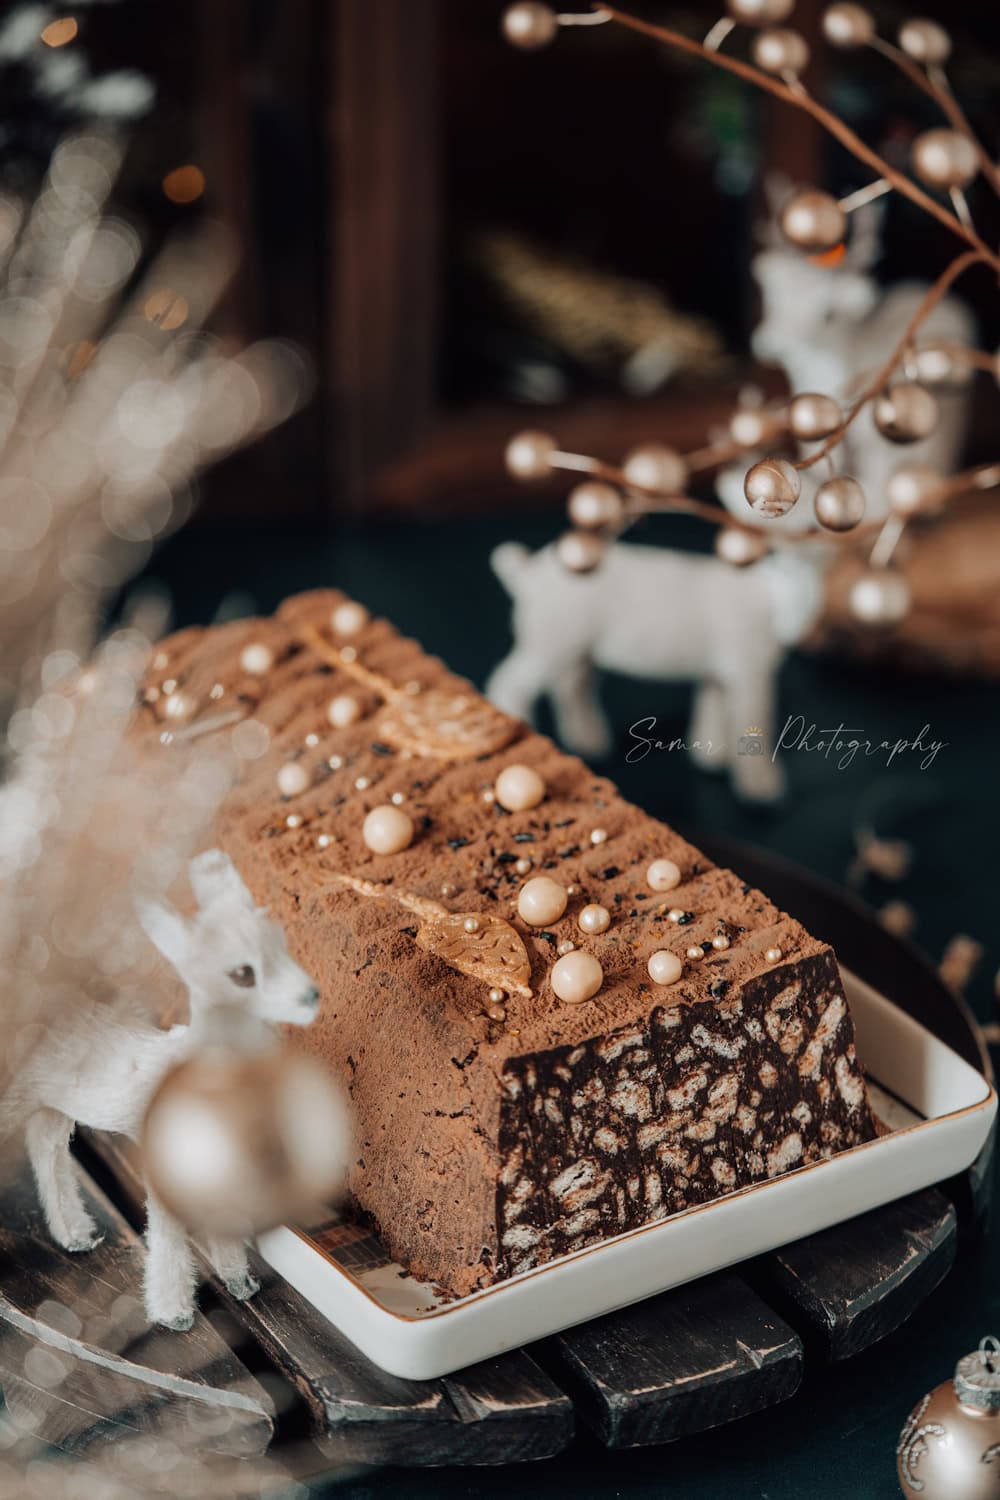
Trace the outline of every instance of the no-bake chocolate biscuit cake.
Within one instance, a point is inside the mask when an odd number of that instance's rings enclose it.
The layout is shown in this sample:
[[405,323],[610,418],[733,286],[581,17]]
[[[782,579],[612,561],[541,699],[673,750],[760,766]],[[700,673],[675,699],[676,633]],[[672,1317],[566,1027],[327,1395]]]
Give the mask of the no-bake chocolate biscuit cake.
[[624,802],[611,784],[525,726],[501,715],[416,645],[332,590],[289,599],[275,618],[182,632],[158,647],[146,684],[144,717],[151,735],[198,729],[232,736],[244,756],[242,780],[224,804],[217,833],[255,895],[285,926],[292,952],[322,987],[320,1019],[296,1039],[344,1073],[353,1100],[359,1145],[349,1187],[392,1255],[413,1272],[459,1295],[610,1236],[865,1142],[877,1133],[832,949],[666,827]]

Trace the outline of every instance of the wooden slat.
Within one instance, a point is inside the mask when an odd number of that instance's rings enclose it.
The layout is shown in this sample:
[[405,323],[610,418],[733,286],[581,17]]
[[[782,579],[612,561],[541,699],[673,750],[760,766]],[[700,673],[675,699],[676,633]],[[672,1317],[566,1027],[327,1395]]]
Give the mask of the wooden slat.
[[[213,1283],[236,1317],[298,1390],[310,1413],[313,1436],[324,1452],[335,1461],[415,1465],[499,1464],[548,1457],[567,1447],[574,1433],[573,1404],[529,1354],[519,1350],[439,1380],[413,1383],[390,1375],[376,1367],[269,1266],[253,1253],[250,1266],[262,1289],[246,1304],[231,1299],[220,1281]],[[142,1192],[133,1157],[117,1139],[85,1131],[86,1147],[114,1172],[136,1213]]]
[[88,1451],[126,1431],[168,1434],[216,1453],[245,1456],[264,1453],[274,1433],[274,1403],[207,1320],[200,1315],[189,1332],[175,1333],[149,1327],[143,1311],[141,1285],[145,1251],[135,1232],[93,1183],[85,1181],[87,1203],[104,1233],[104,1240],[88,1254],[70,1254],[53,1243],[44,1224],[30,1174],[27,1169],[0,1192],[0,1382],[10,1420],[19,1431],[69,1452]]
[[828,1358],[841,1359],[856,1355],[899,1327],[932,1292],[954,1264],[957,1245],[957,1216],[953,1205],[941,1192],[931,1188],[784,1247],[759,1263],[757,1284],[799,1330],[817,1342]]
[[970,1222],[978,1224],[985,1220],[989,1213],[996,1176],[994,1165],[996,1154],[998,1126],[995,1120],[986,1142],[970,1168],[960,1177],[944,1185],[947,1194],[955,1204],[961,1223]]
[[799,1386],[803,1371],[802,1342],[790,1327],[737,1276],[725,1272],[682,1287],[557,1336],[546,1346],[552,1369],[574,1396],[579,1414],[608,1447],[619,1448],[660,1443],[720,1425],[789,1398]]

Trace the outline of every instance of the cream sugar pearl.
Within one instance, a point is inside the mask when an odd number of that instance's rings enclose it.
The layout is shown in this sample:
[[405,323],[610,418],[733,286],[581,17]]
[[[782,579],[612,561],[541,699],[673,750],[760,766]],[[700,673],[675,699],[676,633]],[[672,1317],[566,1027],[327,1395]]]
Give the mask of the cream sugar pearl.
[[537,807],[546,795],[546,784],[540,774],[531,767],[521,764],[514,764],[504,768],[497,777],[494,787],[495,797],[502,807],[512,812],[526,811]]
[[599,904],[589,904],[582,909],[578,916],[578,925],[583,932],[592,935],[601,934],[609,929],[611,922],[611,917],[607,908]]
[[517,908],[520,918],[531,926],[544,927],[558,920],[565,912],[568,898],[565,888],[548,876],[537,876],[525,883],[518,896]]
[[558,958],[551,971],[552,988],[558,998],[569,1004],[580,1004],[594,997],[602,986],[604,976],[602,966],[596,958],[585,952],[577,950]]
[[342,636],[354,635],[361,631],[370,619],[369,611],[357,601],[347,601],[335,607],[331,614],[330,621],[331,627],[336,634]]
[[680,869],[674,862],[668,859],[662,858],[653,861],[647,868],[646,877],[647,882],[651,889],[660,892],[670,891],[680,884],[682,878]]
[[251,642],[244,647],[240,655],[240,665],[243,670],[252,675],[264,675],[270,670],[274,663],[274,654],[270,647],[262,642]]
[[659,950],[650,955],[647,966],[648,972],[655,985],[669,985],[674,983],[681,977],[683,966],[681,960],[673,953],[667,950]]
[[311,778],[307,768],[299,761],[290,761],[280,767],[276,777],[278,787],[283,796],[288,797],[297,796],[306,790],[310,783]]
[[372,809],[365,818],[362,830],[363,839],[367,847],[375,853],[387,855],[399,853],[411,844],[414,833],[414,826],[411,817],[401,809],[390,804],[383,804]]
[[356,698],[346,694],[341,694],[334,697],[330,702],[327,709],[327,717],[332,726],[339,728],[346,727],[357,721],[361,714],[361,708]]
[[189,718],[194,714],[196,707],[195,701],[189,694],[176,690],[170,692],[164,701],[163,708],[164,716],[175,721],[183,721]]

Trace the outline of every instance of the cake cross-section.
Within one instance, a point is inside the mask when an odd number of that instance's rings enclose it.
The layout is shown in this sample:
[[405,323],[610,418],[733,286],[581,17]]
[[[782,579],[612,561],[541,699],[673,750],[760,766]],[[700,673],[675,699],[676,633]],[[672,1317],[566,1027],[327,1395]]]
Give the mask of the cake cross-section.
[[292,597],[273,618],[182,632],[157,647],[144,688],[141,722],[153,753],[167,753],[160,740],[180,732],[231,735],[243,770],[222,808],[217,834],[256,897],[283,923],[294,957],[314,976],[323,993],[319,1019],[297,1041],[345,1077],[354,1106],[357,1152],[348,1180],[356,1210],[375,1226],[389,1253],[412,1272],[457,1296],[722,1195],[811,1164],[875,1137],[876,1130],[836,960],[830,948],[671,830],[625,802],[611,784],[522,724],[501,714],[417,646],[334,590]]

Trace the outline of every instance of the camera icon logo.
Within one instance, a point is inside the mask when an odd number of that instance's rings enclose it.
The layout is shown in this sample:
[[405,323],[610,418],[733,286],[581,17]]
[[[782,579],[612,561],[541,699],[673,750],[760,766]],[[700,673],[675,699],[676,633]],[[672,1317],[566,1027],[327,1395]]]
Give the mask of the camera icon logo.
[[762,756],[764,752],[763,730],[759,726],[750,725],[738,740],[737,751],[738,755],[755,756]]

